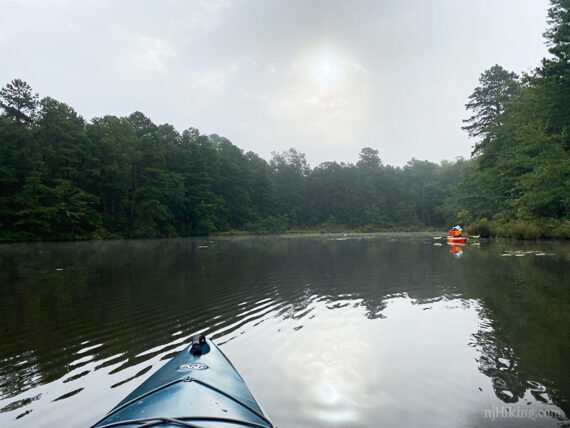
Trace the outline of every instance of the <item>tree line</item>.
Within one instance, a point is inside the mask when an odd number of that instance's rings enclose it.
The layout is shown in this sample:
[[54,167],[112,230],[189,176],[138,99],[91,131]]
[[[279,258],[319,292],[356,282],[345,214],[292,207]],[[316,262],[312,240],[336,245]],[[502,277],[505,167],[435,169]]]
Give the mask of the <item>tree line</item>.
[[330,231],[351,230],[394,230],[445,227],[457,222],[471,226],[470,231],[484,235],[505,234],[517,237],[555,236],[570,237],[570,9],[566,0],[551,0],[546,38],[550,53],[533,72],[520,76],[497,65],[482,73],[479,84],[465,105],[472,115],[466,119],[464,129],[476,140],[471,159],[437,163],[412,159],[403,168],[383,164],[377,150],[364,146],[356,163],[325,162],[311,169],[302,153],[293,148],[273,155],[269,162],[250,151],[246,153],[222,136],[202,134],[193,127],[180,132],[169,124],[156,125],[140,111],[123,118],[110,115],[86,121],[70,106],[51,97],[40,98],[24,80],[15,79],[0,90],[0,240],[70,239],[187,236],[239,230],[257,233],[278,233],[293,229]]
[[293,228],[321,227],[327,230],[342,228],[362,228],[375,229],[403,227],[442,226],[448,221],[440,203],[457,186],[464,161],[438,164],[413,159],[403,168],[384,166],[376,150],[364,147],[356,164],[326,162],[311,169],[302,153],[294,149],[274,154],[269,163],[251,151],[246,153],[224,137],[202,134],[193,127],[180,133],[170,124],[157,125],[139,111],[127,117],[105,116],[87,122],[68,105],[49,97],[40,100],[25,81],[15,79],[0,91],[4,112],[0,117],[0,239],[7,240],[180,236],[199,235],[235,230],[243,230],[259,233],[277,233]]

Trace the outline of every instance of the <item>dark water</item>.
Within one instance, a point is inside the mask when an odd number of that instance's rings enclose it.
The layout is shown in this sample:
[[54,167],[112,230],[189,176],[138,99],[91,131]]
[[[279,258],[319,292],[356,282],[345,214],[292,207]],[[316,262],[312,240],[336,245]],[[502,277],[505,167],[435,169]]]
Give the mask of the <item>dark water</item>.
[[466,246],[457,254],[428,235],[408,235],[281,237],[217,239],[189,239],[0,245],[0,426],[86,426],[94,422],[186,345],[189,335],[206,331],[232,361],[277,427],[403,427],[558,426],[567,424],[570,413],[570,243],[481,242],[480,247]]

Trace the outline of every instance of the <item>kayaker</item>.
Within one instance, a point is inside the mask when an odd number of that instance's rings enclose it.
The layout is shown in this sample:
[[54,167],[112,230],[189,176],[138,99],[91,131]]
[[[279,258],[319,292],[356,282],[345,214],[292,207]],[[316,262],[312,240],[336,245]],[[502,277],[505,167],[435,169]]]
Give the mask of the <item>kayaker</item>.
[[455,226],[449,230],[449,232],[452,236],[457,237],[461,236],[462,232],[462,228],[458,225]]

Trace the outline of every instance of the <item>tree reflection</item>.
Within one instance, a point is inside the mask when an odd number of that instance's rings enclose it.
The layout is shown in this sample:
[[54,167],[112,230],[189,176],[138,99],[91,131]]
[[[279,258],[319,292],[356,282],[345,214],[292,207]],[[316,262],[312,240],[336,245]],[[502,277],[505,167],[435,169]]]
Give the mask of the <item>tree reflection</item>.
[[473,335],[477,348],[482,353],[478,360],[479,370],[491,379],[495,395],[501,400],[506,403],[515,403],[522,399],[527,391],[527,382],[525,373],[520,370],[512,349],[499,342],[493,331],[486,330],[477,332]]
[[491,247],[494,254],[505,255],[491,258],[490,250],[481,249],[477,257],[466,259],[470,274],[466,276],[465,294],[480,301],[482,306],[481,315],[482,322],[480,330],[473,335],[473,345],[482,353],[478,361],[479,370],[491,379],[495,395],[505,403],[526,402],[528,393],[539,402],[557,405],[569,416],[570,379],[568,372],[567,357],[570,353],[570,314],[568,310],[569,294],[566,278],[569,255],[567,245],[551,243],[546,244],[551,257],[544,257],[545,249],[537,250],[530,244],[516,244],[527,248],[517,251],[518,256],[512,256],[511,245],[505,243],[500,246]]

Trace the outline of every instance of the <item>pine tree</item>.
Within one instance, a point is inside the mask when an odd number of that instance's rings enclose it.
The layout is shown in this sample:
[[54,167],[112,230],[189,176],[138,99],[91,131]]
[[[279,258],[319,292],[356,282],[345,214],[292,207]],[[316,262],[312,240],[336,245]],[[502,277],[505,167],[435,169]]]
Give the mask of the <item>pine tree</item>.
[[31,88],[26,82],[19,79],[15,79],[0,90],[0,106],[5,110],[8,117],[10,117],[19,124],[30,123],[35,119],[35,117],[39,103],[39,96],[37,93],[33,93]]
[[515,94],[518,88],[517,75],[504,69],[499,65],[495,65],[482,73],[479,80],[480,86],[476,87],[474,91],[469,97],[469,101],[466,105],[466,108],[473,111],[473,115],[463,122],[468,124],[461,128],[466,131],[470,137],[481,138],[479,142],[475,144],[472,154],[477,154],[482,152],[486,146],[499,138],[502,126],[502,117],[505,107],[505,103],[509,101]]

